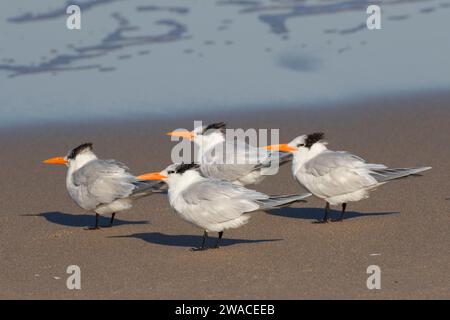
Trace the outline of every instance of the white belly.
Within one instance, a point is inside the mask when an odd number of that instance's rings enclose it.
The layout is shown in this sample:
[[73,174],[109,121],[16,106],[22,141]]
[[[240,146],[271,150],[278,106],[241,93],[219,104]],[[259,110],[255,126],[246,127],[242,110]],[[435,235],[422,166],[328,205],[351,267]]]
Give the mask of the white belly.
[[234,219],[226,221],[218,222],[214,222],[214,218],[209,215],[212,214],[207,211],[202,210],[200,205],[187,204],[182,197],[171,197],[169,190],[169,201],[176,214],[181,218],[187,222],[202,229],[203,230],[215,232],[220,232],[226,229],[237,228],[247,223],[250,218],[250,215],[244,214]]
[[260,170],[256,170],[244,176],[233,182],[233,183],[238,184],[243,186],[247,185],[256,184],[260,183],[265,177],[266,176],[262,175]]
[[129,209],[132,207],[132,200],[128,199],[118,199],[109,204],[99,205],[94,211],[99,214],[102,215],[106,215],[118,212]]

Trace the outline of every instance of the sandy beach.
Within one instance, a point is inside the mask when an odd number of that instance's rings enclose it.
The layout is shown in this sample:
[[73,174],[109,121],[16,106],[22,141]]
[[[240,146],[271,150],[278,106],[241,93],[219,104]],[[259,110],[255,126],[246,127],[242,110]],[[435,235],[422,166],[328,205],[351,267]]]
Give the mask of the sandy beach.
[[[450,94],[431,93],[407,98],[380,98],[335,108],[320,107],[294,110],[274,108],[256,115],[251,112],[196,114],[184,118],[148,119],[126,122],[114,121],[10,128],[0,130],[0,143],[2,150],[0,173],[1,189],[0,240],[0,299],[76,299],[87,298],[110,299],[321,299],[325,298],[342,299],[413,299],[450,298],[449,255],[450,171]],[[51,156],[64,155],[70,149],[84,142],[93,142],[96,154],[102,158],[112,158],[125,163],[136,174],[163,169],[170,161],[170,150],[174,145],[164,133],[175,128],[192,128],[193,120],[224,121],[231,128],[280,128],[281,142],[287,142],[297,135],[318,131],[325,132],[330,149],[350,151],[374,163],[382,163],[392,167],[432,166],[423,176],[395,181],[379,188],[367,200],[349,204],[347,217],[343,223],[313,224],[323,213],[324,202],[311,196],[307,203],[268,212],[255,212],[246,227],[225,231],[222,249],[191,253],[190,248],[200,243],[202,231],[181,220],[171,211],[165,195],[156,195],[140,200],[131,210],[118,214],[116,225],[112,228],[86,232],[85,227],[94,224],[93,213],[86,214],[70,200],[65,187],[66,167],[44,166],[41,161]],[[250,187],[271,194],[304,192],[292,178],[289,166],[284,166],[278,175],[267,178],[262,184]],[[81,269],[81,290],[68,290],[66,285],[68,265],[78,265]],[[368,265],[378,265],[381,269],[381,290],[367,290]],[[106,216],[100,223],[107,224]]]

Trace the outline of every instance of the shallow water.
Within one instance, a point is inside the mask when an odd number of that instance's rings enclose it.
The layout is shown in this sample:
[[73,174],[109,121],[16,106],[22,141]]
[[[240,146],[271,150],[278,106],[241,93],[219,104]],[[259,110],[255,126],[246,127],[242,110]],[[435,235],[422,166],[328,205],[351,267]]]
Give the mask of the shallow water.
[[[394,0],[390,1],[336,0],[299,1],[289,0],[216,0],[212,1],[198,0],[91,0],[62,2],[52,0],[0,2],[0,107],[2,111],[1,126],[41,122],[80,121],[87,119],[130,118],[144,116],[167,117],[202,110],[291,107],[300,108],[306,105],[329,105],[386,94],[405,94],[436,89],[447,90],[450,86],[450,0]],[[67,30],[65,9],[70,4],[79,4],[82,10],[82,30]],[[379,4],[382,9],[382,29],[371,31],[366,28],[366,9],[369,4]]]

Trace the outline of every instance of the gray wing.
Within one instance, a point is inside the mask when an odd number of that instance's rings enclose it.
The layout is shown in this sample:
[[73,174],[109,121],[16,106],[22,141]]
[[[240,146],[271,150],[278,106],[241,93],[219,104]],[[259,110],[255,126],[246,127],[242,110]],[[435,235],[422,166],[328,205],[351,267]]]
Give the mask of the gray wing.
[[205,179],[194,184],[188,189],[181,194],[184,201],[185,208],[191,212],[201,216],[203,220],[212,223],[219,223],[235,219],[247,212],[258,210],[260,206],[257,201],[264,200],[270,198],[265,194],[236,185],[232,184],[231,182],[214,179]]
[[153,193],[160,193],[167,194],[168,188],[167,184],[165,182],[161,181],[138,181],[133,183],[135,187],[133,190],[132,194],[130,196],[131,198],[136,199],[144,197]]
[[428,170],[432,168],[430,167],[419,167],[417,168],[395,168],[379,169],[375,170],[370,174],[379,182],[384,182],[396,179],[404,178],[413,175],[419,175],[419,173]]
[[306,182],[310,191],[320,196],[325,197],[349,193],[364,188],[373,186],[378,183],[370,174],[373,170],[387,168],[383,165],[367,163],[361,158],[346,152],[325,151],[305,164],[304,169],[300,169],[301,179]]
[[[237,141],[226,141],[219,146],[225,152],[218,152],[214,153],[210,152],[206,152],[202,159],[201,171],[206,176],[229,181],[234,181],[245,176],[254,171],[271,165],[272,161],[279,161],[281,165],[292,158],[289,154],[280,158],[279,152],[272,152],[252,146],[242,141]],[[221,149],[215,149],[219,151]]]
[[325,151],[320,154],[316,157],[309,161],[305,164],[305,168],[307,172],[312,174],[317,177],[326,175],[331,173],[336,170],[351,170],[364,169],[368,170],[377,169],[381,169],[386,168],[386,166],[377,164],[372,164],[366,163],[364,159],[350,153],[343,151]]
[[110,203],[116,199],[125,198],[131,195],[136,187],[135,183],[137,182],[134,176],[128,172],[128,168],[121,163],[114,160],[104,160],[98,159],[90,162],[78,170],[73,173],[73,183],[81,189],[81,193],[87,198],[94,200],[99,204],[103,204]]

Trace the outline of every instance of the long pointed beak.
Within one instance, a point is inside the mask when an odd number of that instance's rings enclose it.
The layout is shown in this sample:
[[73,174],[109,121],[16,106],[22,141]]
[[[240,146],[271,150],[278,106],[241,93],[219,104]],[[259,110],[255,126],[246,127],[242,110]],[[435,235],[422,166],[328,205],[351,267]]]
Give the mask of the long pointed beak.
[[288,144],[280,144],[276,145],[271,145],[263,147],[264,149],[269,150],[273,150],[277,151],[288,152],[292,153],[296,151],[297,149],[293,147],[288,146]]
[[44,164],[67,164],[67,161],[62,157],[54,157],[43,161]]
[[166,135],[171,136],[186,138],[186,139],[191,140],[193,139],[194,135],[193,133],[189,131],[180,130],[178,131],[173,131],[166,134]]
[[147,173],[140,175],[136,177],[137,179],[142,181],[151,180],[163,180],[168,177],[162,175],[158,172],[154,172],[152,173]]

